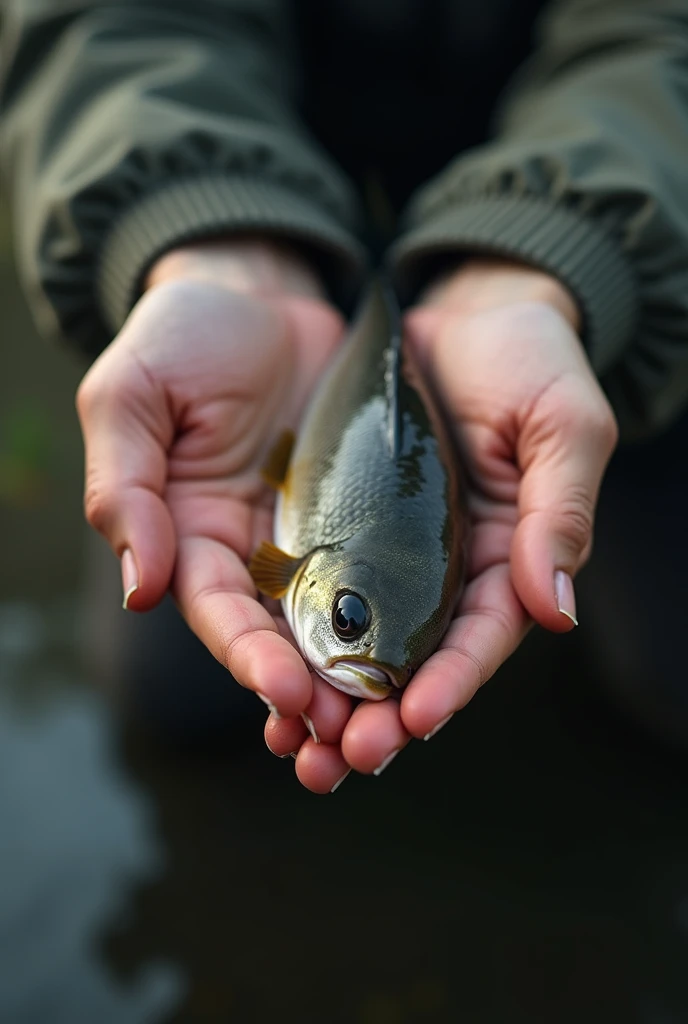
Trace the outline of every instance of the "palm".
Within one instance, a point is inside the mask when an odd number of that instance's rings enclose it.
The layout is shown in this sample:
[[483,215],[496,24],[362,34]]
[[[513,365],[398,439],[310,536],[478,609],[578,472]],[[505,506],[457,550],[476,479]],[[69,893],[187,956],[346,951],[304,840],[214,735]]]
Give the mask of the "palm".
[[[268,663],[276,655],[276,666],[283,664],[272,621],[283,636],[288,630],[276,604],[267,607],[254,597],[255,589],[245,566],[260,541],[271,538],[274,498],[259,473],[271,446],[284,428],[295,427],[308,397],[342,334],[340,319],[322,302],[293,298],[269,305],[205,285],[197,286],[199,307],[203,309],[204,331],[199,337],[194,305],[180,309],[181,375],[168,375],[167,386],[178,436],[169,452],[166,497],[178,540],[173,592],[191,626],[219,659],[229,666],[240,681],[270,691],[269,678],[260,686],[260,654]],[[189,337],[194,339],[195,364],[191,377],[185,364]]]
[[[322,303],[295,299],[273,307],[205,285],[195,287],[205,329],[199,334],[196,305],[181,304],[176,316],[179,337],[185,339],[178,355],[169,345],[169,338],[162,339],[166,352],[165,382],[177,434],[168,454],[167,501],[175,523],[183,563],[185,543],[202,541],[228,547],[244,565],[256,544],[272,533],[272,498],[259,473],[268,451],[281,429],[296,426],[304,404],[342,333],[338,318]],[[194,353],[193,367],[188,367],[188,346]],[[243,582],[250,589],[247,573]]]
[[292,295],[275,300],[257,300],[205,281],[185,281],[160,285],[143,296],[118,338],[93,366],[80,390],[79,403],[87,449],[87,513],[92,524],[108,535],[117,551],[120,531],[135,552],[140,578],[129,606],[142,611],[156,604],[169,586],[188,624],[240,683],[264,694],[286,714],[297,714],[311,702],[311,675],[286,635],[286,629],[257,598],[246,564],[257,543],[272,536],[272,496],[259,474],[266,455],[281,430],[297,424],[306,400],[342,335],[341,318],[324,302]]

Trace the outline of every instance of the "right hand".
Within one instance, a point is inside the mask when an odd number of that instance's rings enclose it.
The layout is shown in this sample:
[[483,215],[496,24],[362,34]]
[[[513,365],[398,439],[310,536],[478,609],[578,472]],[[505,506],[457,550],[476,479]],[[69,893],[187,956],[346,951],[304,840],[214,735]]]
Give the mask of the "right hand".
[[[275,604],[273,615],[258,599],[246,563],[259,543],[272,537],[272,495],[260,477],[260,468],[281,429],[295,428],[312,389],[344,333],[338,313],[326,303],[316,277],[295,255],[266,243],[240,241],[195,245],[163,256],[149,277],[147,289],[119,334],[89,370],[78,391],[77,404],[86,450],[85,514],[121,560],[127,608],[140,612],[154,607],[170,589],[188,625],[239,683],[254,690],[283,716],[293,718],[307,709],[313,700],[313,681]],[[328,724],[320,722],[325,741]]]

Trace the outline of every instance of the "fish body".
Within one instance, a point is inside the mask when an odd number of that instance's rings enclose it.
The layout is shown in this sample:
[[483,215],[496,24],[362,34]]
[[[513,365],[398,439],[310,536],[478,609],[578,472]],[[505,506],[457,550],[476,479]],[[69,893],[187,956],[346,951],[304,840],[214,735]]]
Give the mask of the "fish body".
[[373,285],[347,339],[343,343],[307,409],[279,488],[275,512],[274,545],[262,545],[249,567],[259,589],[282,599],[283,609],[301,652],[312,667],[335,687],[362,698],[381,699],[404,686],[421,663],[436,649],[450,622],[463,581],[466,519],[457,455],[448,430],[412,358],[401,342],[401,318],[393,295],[377,280]]

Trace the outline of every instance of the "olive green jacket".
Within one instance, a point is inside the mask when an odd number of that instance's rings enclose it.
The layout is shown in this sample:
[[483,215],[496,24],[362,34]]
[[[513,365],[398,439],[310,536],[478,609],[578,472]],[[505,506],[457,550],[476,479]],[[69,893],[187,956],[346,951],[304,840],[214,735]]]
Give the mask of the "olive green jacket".
[[0,155],[13,211],[19,268],[40,324],[95,355],[122,325],[139,293],[144,273],[158,255],[184,239],[248,231],[292,239],[317,260],[334,300],[346,306],[365,273],[368,252],[378,244],[369,196],[386,195],[392,229],[384,253],[402,293],[410,299],[445,259],[478,252],[509,255],[549,270],[571,288],[584,314],[583,342],[627,435],[652,433],[673,420],[688,401],[688,0],[454,0],[80,0],[0,0],[3,9]]

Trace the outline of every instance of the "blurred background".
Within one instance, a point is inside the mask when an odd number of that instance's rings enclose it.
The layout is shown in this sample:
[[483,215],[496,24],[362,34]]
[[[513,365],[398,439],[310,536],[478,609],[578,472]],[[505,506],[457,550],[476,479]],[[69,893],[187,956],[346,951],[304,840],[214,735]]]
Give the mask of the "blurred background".
[[[276,760],[262,745],[262,706],[245,713],[234,732],[198,729],[194,742],[166,741],[113,698],[125,668],[116,659],[122,619],[116,565],[104,552],[84,559],[86,530],[81,516],[82,450],[72,397],[84,368],[72,354],[51,349],[36,337],[13,270],[7,210],[1,209],[0,229],[0,1022],[6,1024],[137,1024],[145,1022],[298,1022],[302,1024],[405,1024],[464,1021],[474,1024],[591,1024],[688,1022],[688,772],[684,758],[638,731],[607,703],[575,640],[533,634],[523,650],[431,744],[413,743],[380,779],[350,777],[334,797],[314,797],[296,782],[292,759]],[[102,564],[103,586],[95,608],[83,581]]]

